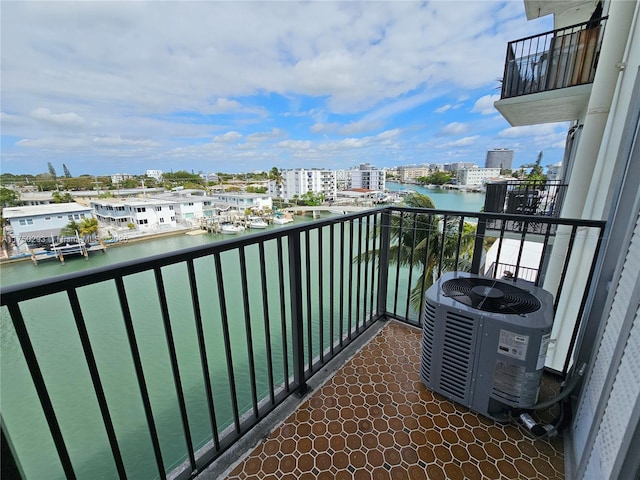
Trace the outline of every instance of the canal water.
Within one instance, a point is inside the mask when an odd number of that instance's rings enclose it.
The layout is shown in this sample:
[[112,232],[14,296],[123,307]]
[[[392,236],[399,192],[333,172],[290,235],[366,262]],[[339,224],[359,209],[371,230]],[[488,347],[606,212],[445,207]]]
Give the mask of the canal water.
[[[103,479],[118,478],[71,311],[64,294],[26,302],[21,308],[73,463],[80,478]],[[123,320],[113,282],[106,282],[79,289],[78,294],[125,465],[130,478],[155,478],[153,453]],[[153,272],[126,277],[125,285],[164,461],[168,471],[186,459],[186,446],[158,299],[153,293]],[[7,312],[0,311],[0,351],[2,416],[28,478],[64,478],[47,426]],[[211,430],[186,267],[181,264],[162,269],[193,444],[197,449],[211,440]],[[52,259],[35,266],[29,262],[2,266],[2,285],[53,276],[208,243],[229,237],[207,234],[194,236],[182,235],[130,244],[91,254],[90,259],[70,259],[63,265]],[[233,417],[214,264],[210,256],[195,261],[195,265],[213,391],[219,430],[233,424]],[[250,374],[240,273],[236,252],[227,252],[221,256],[225,296],[229,313],[229,326],[240,412],[251,411]],[[246,257],[249,270],[249,300],[258,397],[268,396],[266,335],[263,318],[263,304],[259,273],[259,253],[257,248],[246,248]],[[414,190],[431,195],[439,209],[480,211],[484,195],[434,191],[413,186]],[[271,318],[280,319],[276,243],[272,241],[265,244],[268,308]],[[291,373],[291,359],[283,357],[281,325],[274,320],[268,330],[271,340],[274,383],[283,384],[286,363]],[[311,300],[313,313],[321,301],[326,305],[330,284],[338,285],[340,274],[336,271],[333,278],[323,277],[324,296],[321,300],[315,284]],[[310,320],[311,333],[305,331],[305,346],[312,335],[313,357],[319,354],[318,318],[316,313]],[[356,274],[348,250],[344,256],[344,280]],[[356,319],[355,304],[344,298],[344,314]],[[313,254],[319,249],[319,237],[310,235],[308,248]],[[310,278],[317,278],[320,267],[315,259],[309,267]],[[323,260],[322,271],[329,272],[328,253]],[[323,233],[323,251],[328,251],[329,237]],[[339,298],[334,298],[335,312],[340,311]],[[443,199],[452,197],[458,200],[448,204]],[[334,338],[340,334],[336,319]],[[330,340],[325,332],[324,349]],[[374,281],[375,273],[371,272],[369,283]],[[313,221],[308,217],[295,222]],[[285,271],[284,286],[288,285]]]

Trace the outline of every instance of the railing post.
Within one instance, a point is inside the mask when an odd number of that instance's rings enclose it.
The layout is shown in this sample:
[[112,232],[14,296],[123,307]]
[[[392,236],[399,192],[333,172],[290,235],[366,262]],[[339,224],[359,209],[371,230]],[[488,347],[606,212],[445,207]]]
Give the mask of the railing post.
[[0,431],[1,435],[0,444],[1,451],[0,453],[2,461],[1,463],[0,478],[3,478],[20,480],[24,478],[17,461],[14,455],[14,451],[8,435],[5,431],[5,426],[0,416]]
[[476,234],[472,261],[471,268],[471,273],[478,274],[480,273],[480,268],[482,260],[487,220],[483,218],[479,218],[476,229]]
[[379,262],[378,287],[377,316],[379,317],[385,315],[387,311],[387,298],[388,278],[389,260],[390,238],[391,216],[391,209],[386,209],[381,213],[380,236]]
[[288,234],[289,279],[290,283],[291,326],[292,332],[292,349],[294,382],[297,386],[297,395],[302,396],[307,392],[308,388],[306,384],[304,360],[304,334],[303,311],[303,300],[302,285],[300,232],[296,231]]

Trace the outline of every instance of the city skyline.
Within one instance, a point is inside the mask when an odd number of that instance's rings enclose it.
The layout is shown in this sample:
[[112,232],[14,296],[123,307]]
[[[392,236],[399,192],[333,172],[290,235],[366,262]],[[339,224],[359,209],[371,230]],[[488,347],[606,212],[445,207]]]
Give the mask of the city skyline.
[[552,28],[550,18],[525,23],[520,1],[442,2],[310,2],[160,2],[4,3],[2,19],[2,173],[45,173],[49,161],[60,171],[65,163],[74,176],[85,174],[143,173],[149,169],[236,173],[260,170],[299,168],[347,169],[366,162],[381,168],[412,164],[470,162],[482,165],[488,149],[507,148],[515,151],[513,167],[533,163],[541,150],[544,154],[543,166],[562,161],[567,123],[513,128],[492,106],[498,95],[507,42]]

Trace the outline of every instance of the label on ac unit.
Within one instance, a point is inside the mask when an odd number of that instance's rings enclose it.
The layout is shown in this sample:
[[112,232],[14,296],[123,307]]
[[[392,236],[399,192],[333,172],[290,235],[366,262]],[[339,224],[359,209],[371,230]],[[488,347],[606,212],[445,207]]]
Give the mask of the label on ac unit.
[[512,405],[526,408],[534,405],[537,400],[542,372],[542,370],[534,371],[526,371],[524,366],[513,364],[506,360],[496,360],[493,380],[492,391],[493,397]]
[[543,368],[545,363],[547,353],[551,334],[550,333],[545,335],[541,337],[541,342],[536,369],[538,370]]
[[520,360],[525,360],[529,341],[529,336],[525,335],[517,334],[516,333],[501,329],[500,334],[497,352],[503,355]]

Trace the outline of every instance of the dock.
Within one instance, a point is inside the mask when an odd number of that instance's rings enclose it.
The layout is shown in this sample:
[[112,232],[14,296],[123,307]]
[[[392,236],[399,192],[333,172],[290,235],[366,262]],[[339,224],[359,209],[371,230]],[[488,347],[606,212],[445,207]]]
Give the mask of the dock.
[[39,261],[51,259],[58,259],[63,265],[65,261],[65,256],[74,255],[82,255],[87,261],[89,257],[89,252],[96,251],[101,251],[106,252],[107,246],[103,241],[100,241],[96,244],[88,244],[83,240],[79,236],[76,232],[76,238],[71,241],[55,243],[52,238],[51,250],[43,250],[38,252],[34,251],[30,251],[32,261],[36,266]]

